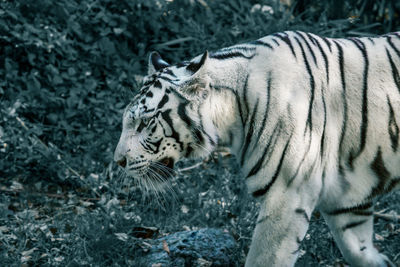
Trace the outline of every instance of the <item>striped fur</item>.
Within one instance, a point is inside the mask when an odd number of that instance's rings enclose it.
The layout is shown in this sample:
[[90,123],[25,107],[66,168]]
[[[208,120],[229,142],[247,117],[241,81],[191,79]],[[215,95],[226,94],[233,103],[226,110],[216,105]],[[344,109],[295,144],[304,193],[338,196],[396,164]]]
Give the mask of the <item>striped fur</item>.
[[219,145],[230,147],[242,168],[249,192],[261,201],[261,209],[246,262],[246,266],[285,266],[294,266],[299,250],[299,244],[306,233],[312,212],[318,208],[324,216],[343,255],[352,266],[392,266],[387,257],[379,253],[373,246],[373,205],[376,197],[400,187],[399,123],[400,119],[400,33],[393,33],[374,38],[331,39],[304,32],[285,32],[271,35],[255,41],[226,48],[171,66],[155,52],[149,58],[149,72],[139,93],[126,108],[123,118],[123,130],[115,154],[115,160],[126,169],[127,174],[157,188],[170,176],[173,163],[184,157],[204,157]]

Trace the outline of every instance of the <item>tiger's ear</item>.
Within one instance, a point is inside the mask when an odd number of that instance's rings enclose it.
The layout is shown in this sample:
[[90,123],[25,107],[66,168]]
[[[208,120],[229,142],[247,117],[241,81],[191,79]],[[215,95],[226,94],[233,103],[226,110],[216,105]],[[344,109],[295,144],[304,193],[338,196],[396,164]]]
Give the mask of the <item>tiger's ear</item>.
[[148,67],[148,75],[151,75],[160,70],[169,66],[170,66],[167,62],[162,59],[158,52],[153,51],[153,52],[150,53]]
[[185,93],[189,94],[202,95],[206,94],[209,88],[210,82],[210,77],[208,76],[209,66],[209,54],[207,50],[202,56],[198,62],[192,62],[185,68],[189,71],[193,73],[188,80],[185,89]]

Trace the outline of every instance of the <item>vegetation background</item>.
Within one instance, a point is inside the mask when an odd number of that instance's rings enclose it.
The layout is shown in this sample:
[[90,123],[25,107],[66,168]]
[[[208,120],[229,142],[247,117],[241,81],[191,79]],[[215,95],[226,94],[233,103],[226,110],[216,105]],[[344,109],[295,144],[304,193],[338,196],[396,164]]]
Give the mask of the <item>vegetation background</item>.
[[[140,86],[141,77],[146,73],[148,53],[157,49],[170,63],[176,63],[204,52],[262,37],[270,33],[293,29],[307,31],[330,37],[372,36],[400,29],[400,2],[393,0],[333,0],[315,1],[307,0],[291,1],[265,0],[117,0],[0,0],[0,266],[58,265],[117,266],[136,265],[138,252],[144,249],[140,233],[147,232],[152,237],[182,230],[209,227],[228,229],[240,244],[237,251],[238,266],[242,265],[249,244],[257,206],[247,194],[234,159],[218,152],[200,164],[189,160],[181,163],[178,177],[174,182],[175,193],[171,196],[161,195],[157,198],[145,196],[136,186],[125,179],[112,162],[112,154],[119,137],[122,111],[132,95]],[[315,214],[297,266],[338,266],[345,264],[321,218]],[[395,261],[400,262],[400,227],[398,223],[377,220],[377,244]],[[399,193],[394,193],[378,202],[378,209],[399,213]],[[143,226],[157,227],[157,231],[148,229]]]

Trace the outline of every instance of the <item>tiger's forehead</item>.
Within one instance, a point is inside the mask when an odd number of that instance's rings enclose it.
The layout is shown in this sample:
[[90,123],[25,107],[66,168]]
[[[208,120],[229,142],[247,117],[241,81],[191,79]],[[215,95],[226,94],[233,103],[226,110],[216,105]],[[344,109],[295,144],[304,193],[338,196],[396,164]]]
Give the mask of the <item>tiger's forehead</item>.
[[185,74],[182,70],[182,68],[177,66],[166,68],[152,75],[145,76],[143,80],[143,85],[139,92],[132,100],[125,110],[125,114],[127,114],[131,117],[138,118],[145,116],[150,116],[163,107],[172,91],[175,91],[175,89],[179,84],[181,80],[180,77],[185,76]]

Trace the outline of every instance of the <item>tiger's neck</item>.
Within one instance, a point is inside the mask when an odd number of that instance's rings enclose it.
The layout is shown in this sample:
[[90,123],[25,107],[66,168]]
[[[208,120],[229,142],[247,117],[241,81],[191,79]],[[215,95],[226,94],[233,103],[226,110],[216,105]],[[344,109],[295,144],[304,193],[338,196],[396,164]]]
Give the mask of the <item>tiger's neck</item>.
[[244,130],[243,128],[245,116],[247,116],[248,111],[243,108],[244,103],[243,96],[247,86],[247,82],[249,75],[247,69],[248,61],[244,60],[235,64],[230,62],[218,61],[212,64],[214,67],[209,73],[210,77],[212,81],[210,87],[210,95],[207,100],[203,105],[203,109],[201,113],[206,115],[209,119],[208,123],[203,124],[207,133],[212,133],[218,146],[228,147],[234,155],[239,155],[243,144]]

